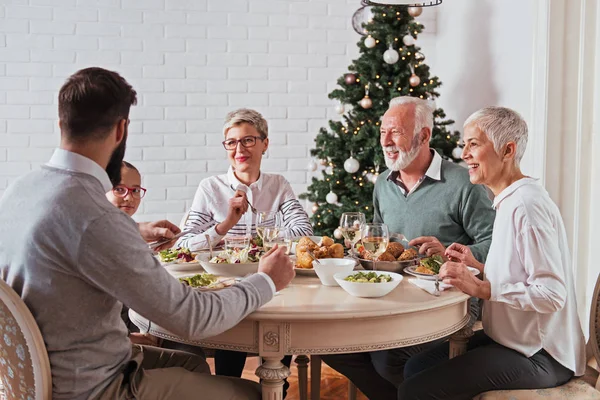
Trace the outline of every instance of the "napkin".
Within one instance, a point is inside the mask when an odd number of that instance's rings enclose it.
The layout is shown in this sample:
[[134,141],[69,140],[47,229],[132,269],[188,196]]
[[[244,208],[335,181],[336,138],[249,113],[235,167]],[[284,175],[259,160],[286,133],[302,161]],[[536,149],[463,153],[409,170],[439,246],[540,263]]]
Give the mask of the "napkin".
[[[410,283],[424,290],[433,295],[435,290],[435,281],[416,278],[409,279]],[[439,290],[442,291],[454,287],[439,280]]]

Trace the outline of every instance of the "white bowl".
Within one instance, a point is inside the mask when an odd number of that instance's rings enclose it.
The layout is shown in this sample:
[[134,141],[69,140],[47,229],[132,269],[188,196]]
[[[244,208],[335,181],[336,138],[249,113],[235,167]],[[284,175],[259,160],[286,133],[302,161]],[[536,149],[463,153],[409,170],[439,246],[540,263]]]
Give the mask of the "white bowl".
[[258,262],[250,263],[240,263],[236,264],[220,263],[209,263],[210,258],[209,254],[203,253],[197,255],[196,258],[200,263],[206,272],[219,276],[236,277],[243,277],[257,272],[259,263]]
[[389,282],[379,283],[366,283],[350,282],[343,279],[355,272],[343,272],[334,274],[334,278],[341,287],[352,296],[370,298],[382,297],[388,294],[399,285],[399,283],[403,280],[403,276],[396,273],[384,271],[367,271],[377,273],[378,275],[385,274],[389,275],[393,280]]
[[314,261],[312,262],[313,268],[323,285],[328,286],[338,286],[338,284],[334,278],[335,273],[351,272],[354,268],[356,264],[356,260],[344,258],[325,258],[323,259],[319,259],[319,262]]

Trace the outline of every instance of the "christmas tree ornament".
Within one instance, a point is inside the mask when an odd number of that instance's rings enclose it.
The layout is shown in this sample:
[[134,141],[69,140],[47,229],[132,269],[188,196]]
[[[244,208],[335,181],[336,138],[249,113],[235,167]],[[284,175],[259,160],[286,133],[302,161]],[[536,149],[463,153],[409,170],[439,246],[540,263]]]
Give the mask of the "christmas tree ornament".
[[327,166],[325,170],[325,173],[329,175],[332,175],[333,173],[333,167],[331,166]]
[[408,14],[413,17],[417,17],[421,15],[423,11],[423,8],[418,6],[410,6],[412,7],[408,7]]
[[327,203],[332,204],[333,204],[337,203],[338,199],[338,196],[332,191],[331,191],[326,195],[326,199]]
[[335,229],[333,234],[335,239],[341,240],[343,236],[342,231],[339,227]]
[[345,83],[349,85],[356,83],[356,79],[357,79],[355,74],[349,73],[345,75]]
[[414,45],[416,41],[414,37],[412,35],[408,34],[409,35],[405,35],[402,40],[405,45],[408,46],[412,46]]
[[358,161],[351,155],[344,163],[344,168],[346,172],[351,173],[356,173],[359,169],[360,165]]
[[363,99],[361,99],[359,104],[360,104],[362,108],[366,109],[370,109],[372,106],[372,101],[367,94]]
[[368,33],[367,29],[364,25],[370,24],[373,20],[373,12],[371,6],[363,6],[356,11],[353,15],[352,20],[352,25],[354,30],[361,35],[365,35]]
[[345,109],[344,104],[340,103],[335,108],[336,112],[341,115],[345,112]]
[[459,147],[457,147],[452,150],[452,156],[456,159],[460,159],[462,155],[463,149]]
[[424,54],[420,52],[416,52],[414,56],[416,61],[421,61],[425,60],[425,58]]
[[319,208],[318,204],[313,204],[312,209],[311,209],[313,214],[317,212]]
[[383,57],[384,61],[388,64],[394,64],[398,61],[400,57],[398,52],[390,45],[389,49],[384,52]]
[[328,160],[324,159],[322,159],[321,161],[320,159],[320,163],[322,166],[326,166],[328,164]]
[[420,79],[417,75],[413,73],[409,79],[409,82],[410,86],[415,87],[419,85],[421,81],[420,80]]
[[308,170],[313,172],[317,170],[318,166],[315,160],[313,158],[309,163],[307,169],[308,167]]
[[365,47],[370,48],[374,48],[376,45],[376,40],[370,35],[365,38],[364,43]]

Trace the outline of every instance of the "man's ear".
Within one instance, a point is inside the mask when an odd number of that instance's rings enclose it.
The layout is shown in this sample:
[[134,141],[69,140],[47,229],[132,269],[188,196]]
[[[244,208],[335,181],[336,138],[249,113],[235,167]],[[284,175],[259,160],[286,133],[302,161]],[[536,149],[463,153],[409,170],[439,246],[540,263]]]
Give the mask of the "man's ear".
[[432,132],[431,132],[430,128],[426,127],[423,127],[420,132],[420,136],[421,134],[423,138],[421,143],[429,143],[431,139]]
[[116,137],[115,137],[117,144],[120,144],[125,138],[126,129],[127,129],[128,120],[124,119],[122,119],[117,123],[116,130]]

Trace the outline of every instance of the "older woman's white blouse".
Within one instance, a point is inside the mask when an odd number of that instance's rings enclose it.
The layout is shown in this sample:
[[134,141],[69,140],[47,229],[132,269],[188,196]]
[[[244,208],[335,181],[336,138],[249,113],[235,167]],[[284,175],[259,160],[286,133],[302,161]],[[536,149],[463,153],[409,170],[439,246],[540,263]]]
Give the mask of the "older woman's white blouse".
[[[299,236],[312,235],[313,230],[308,217],[295,195],[289,183],[282,175],[262,173],[257,181],[248,186],[237,180],[231,166],[226,174],[207,178],[201,181],[194,198],[184,229],[184,235],[177,241],[177,246],[193,249],[207,248],[208,244],[205,238],[205,234],[209,235],[214,246],[225,236],[217,234],[215,227],[227,217],[230,200],[238,188],[246,193],[248,200],[258,211],[265,212],[280,210],[282,218],[282,225],[290,229],[292,236]],[[231,235],[254,235],[256,231],[256,216],[249,208],[234,227],[227,233]]]
[[576,376],[583,375],[585,370],[585,341],[577,311],[576,296],[566,233],[560,213],[546,191],[534,178],[523,178],[502,191],[493,202],[496,212],[491,245],[484,268],[485,279],[491,283],[491,299],[484,302],[483,323],[485,333],[492,339],[529,357],[543,348],[558,362],[574,372]]

